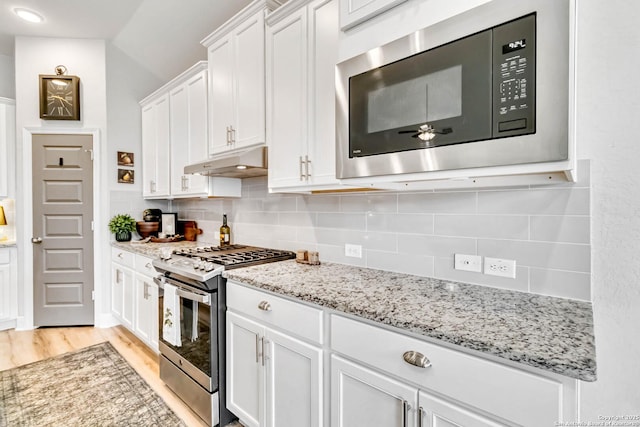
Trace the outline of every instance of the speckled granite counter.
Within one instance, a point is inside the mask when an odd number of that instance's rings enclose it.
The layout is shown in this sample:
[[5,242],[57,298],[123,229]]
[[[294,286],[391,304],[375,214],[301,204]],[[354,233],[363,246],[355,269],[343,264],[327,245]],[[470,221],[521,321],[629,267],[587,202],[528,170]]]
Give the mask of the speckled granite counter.
[[170,243],[155,243],[149,242],[143,243],[139,241],[122,242],[112,241],[111,246],[150,257],[160,257],[162,248],[169,247],[176,249],[186,247],[194,247],[199,245],[202,246],[204,242],[185,241]]
[[595,347],[591,304],[582,302],[409,275],[330,263],[314,266],[299,264],[292,260],[227,271],[223,273],[225,277],[263,289],[335,310],[368,319],[415,333],[524,364],[586,381],[596,381]]

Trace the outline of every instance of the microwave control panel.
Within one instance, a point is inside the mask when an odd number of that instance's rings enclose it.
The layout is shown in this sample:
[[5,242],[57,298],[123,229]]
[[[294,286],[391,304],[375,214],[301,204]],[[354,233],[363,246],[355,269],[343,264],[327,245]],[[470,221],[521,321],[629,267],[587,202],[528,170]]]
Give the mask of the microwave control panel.
[[503,137],[535,133],[535,84],[536,18],[535,13],[493,28],[493,137]]

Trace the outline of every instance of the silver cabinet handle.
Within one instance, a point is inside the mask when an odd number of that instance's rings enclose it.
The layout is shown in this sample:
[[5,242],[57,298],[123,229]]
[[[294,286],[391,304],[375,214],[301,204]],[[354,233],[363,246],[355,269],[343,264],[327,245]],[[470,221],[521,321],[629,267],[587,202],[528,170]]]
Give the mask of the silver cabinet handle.
[[40,237],[36,237],[31,239],[32,243],[37,244],[38,244],[42,243],[43,239]]
[[259,351],[259,343],[260,339],[258,335],[259,334],[256,334],[255,339],[255,345],[256,363],[260,362],[259,361],[260,354]]
[[236,129],[232,126],[230,126],[231,134],[231,143],[234,144],[236,143]]
[[121,259],[123,258],[123,253],[118,253],[117,257]]
[[310,177],[309,168],[309,164],[312,162],[308,159],[308,155],[305,155],[305,172],[306,180],[308,181]]
[[408,416],[409,410],[411,407],[407,401],[405,400],[403,400],[403,411],[402,426],[404,427],[408,427]]
[[299,169],[300,181],[304,181],[304,178],[305,176],[303,172],[303,160],[301,155],[299,158]]
[[413,351],[408,351],[403,354],[404,361],[412,365],[422,368],[426,368],[431,366],[430,360],[425,356],[419,352]]
[[149,285],[149,284],[145,282],[144,284],[143,297],[146,301],[148,299],[150,295],[148,291]]
[[261,341],[262,354],[261,355],[262,362],[262,366],[265,366],[265,356],[266,350],[265,345],[266,347],[267,341],[263,336],[260,341]]
[[261,310],[266,311],[271,311],[271,306],[269,302],[267,301],[262,301],[258,304],[258,308]]
[[420,406],[418,410],[418,427],[423,427],[423,421],[424,411],[423,407]]
[[230,129],[227,125],[226,130],[226,144],[229,145],[230,145],[231,142],[230,137]]

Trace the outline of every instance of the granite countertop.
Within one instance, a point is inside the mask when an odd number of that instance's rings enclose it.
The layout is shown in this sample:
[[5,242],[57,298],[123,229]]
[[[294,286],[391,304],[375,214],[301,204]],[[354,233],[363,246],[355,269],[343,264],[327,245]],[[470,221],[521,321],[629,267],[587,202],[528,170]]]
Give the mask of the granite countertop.
[[187,247],[195,247],[199,245],[202,246],[204,242],[190,241],[184,241],[168,243],[158,243],[139,241],[120,242],[112,241],[111,246],[146,256],[155,258],[159,258],[161,254],[161,248],[170,247],[175,249]]
[[592,307],[590,303],[423,277],[330,263],[315,266],[299,264],[292,260],[226,271],[222,274],[230,279],[327,308],[350,314],[488,354],[585,381],[596,381],[595,346]]

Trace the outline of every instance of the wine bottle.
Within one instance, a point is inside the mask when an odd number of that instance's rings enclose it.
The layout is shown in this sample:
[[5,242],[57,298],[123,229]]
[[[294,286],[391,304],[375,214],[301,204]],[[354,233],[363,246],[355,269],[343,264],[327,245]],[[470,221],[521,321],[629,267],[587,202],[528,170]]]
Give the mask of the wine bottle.
[[227,215],[223,213],[223,223],[221,227],[220,228],[220,246],[225,246],[230,244],[231,240],[231,230],[227,223]]

